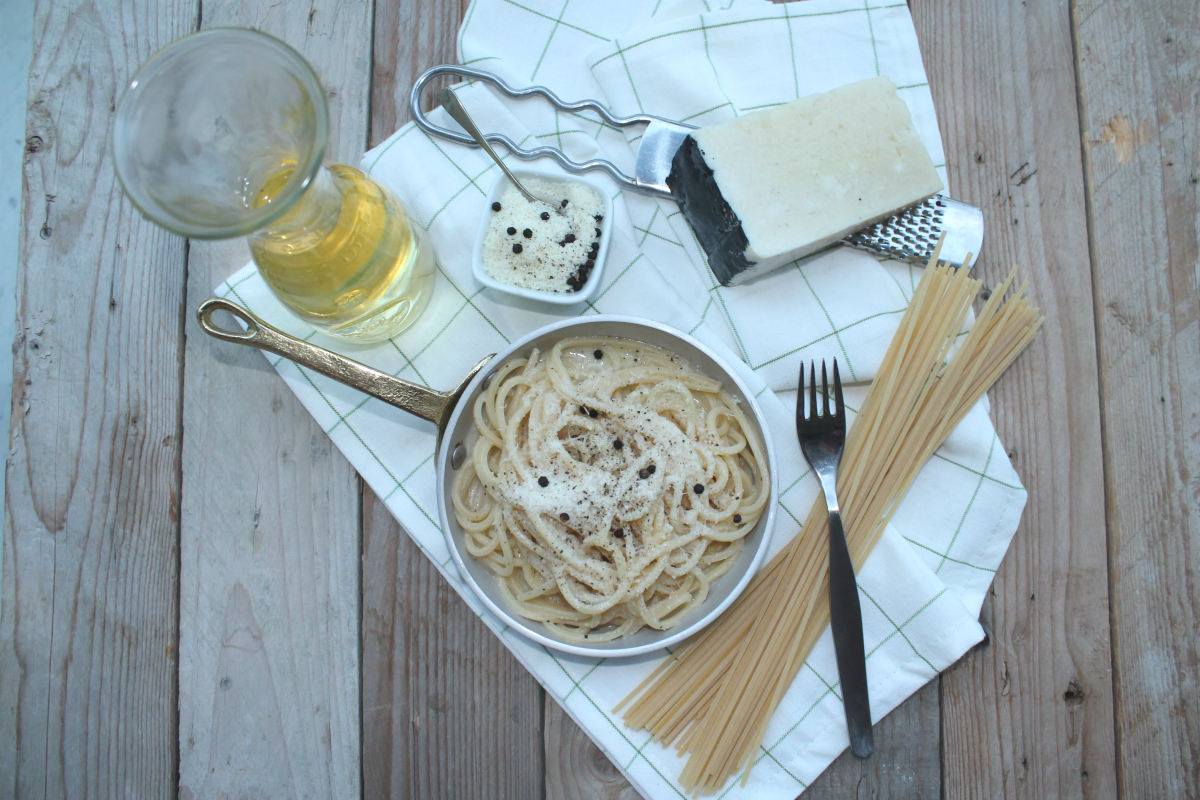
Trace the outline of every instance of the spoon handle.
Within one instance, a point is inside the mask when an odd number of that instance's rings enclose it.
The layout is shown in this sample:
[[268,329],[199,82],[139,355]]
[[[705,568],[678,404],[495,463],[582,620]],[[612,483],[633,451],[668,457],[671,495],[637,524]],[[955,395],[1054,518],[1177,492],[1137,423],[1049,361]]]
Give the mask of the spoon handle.
[[441,94],[442,105],[450,116],[462,126],[497,164],[508,178],[522,193],[530,202],[545,203],[541,199],[534,196],[520,183],[492,148],[452,90],[447,87],[442,89]]

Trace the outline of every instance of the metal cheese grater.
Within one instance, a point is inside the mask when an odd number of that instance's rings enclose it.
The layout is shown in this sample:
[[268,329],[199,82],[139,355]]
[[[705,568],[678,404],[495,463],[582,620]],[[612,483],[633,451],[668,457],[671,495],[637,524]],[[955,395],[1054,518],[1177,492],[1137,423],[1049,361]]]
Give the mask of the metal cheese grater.
[[[666,183],[673,156],[689,133],[697,127],[646,114],[623,117],[616,116],[594,99],[570,103],[562,100],[548,89],[539,85],[516,90],[491,73],[456,65],[441,65],[424,72],[414,84],[410,98],[410,111],[416,124],[429,134],[472,147],[479,146],[469,136],[432,124],[419,106],[422,93],[429,82],[439,76],[454,75],[491,84],[508,97],[519,99],[542,96],[557,108],[567,112],[594,111],[609,125],[622,128],[643,124],[647,126],[639,142],[633,177],[627,175],[606,159],[576,162],[557,149],[547,145],[525,150],[503,134],[493,133],[483,136],[487,141],[504,145],[513,155],[525,161],[550,156],[568,171],[577,174],[595,170],[603,171],[624,188],[644,194],[675,199]],[[945,235],[939,259],[960,267],[980,251],[983,237],[983,216],[978,207],[940,196],[935,196],[846,237],[840,243],[866,251],[919,263],[927,262],[941,237]]]

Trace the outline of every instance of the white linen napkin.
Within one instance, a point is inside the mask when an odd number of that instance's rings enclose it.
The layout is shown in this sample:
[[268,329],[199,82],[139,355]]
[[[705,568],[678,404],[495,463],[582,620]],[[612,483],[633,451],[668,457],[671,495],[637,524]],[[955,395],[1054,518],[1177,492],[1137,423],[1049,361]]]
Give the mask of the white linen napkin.
[[[658,320],[699,337],[739,368],[764,409],[775,444],[782,497],[771,553],[793,537],[819,491],[797,447],[792,420],[799,360],[838,357],[857,381],[871,379],[921,271],[840,247],[750,284],[727,289],[715,284],[674,204],[614,191],[613,240],[600,291],[588,304],[554,308],[485,289],[471,277],[471,249],[487,191],[499,170],[480,152],[430,137],[410,123],[362,159],[362,168],[397,192],[429,235],[438,255],[437,285],[429,308],[409,330],[382,345],[354,345],[319,334],[280,306],[250,264],[216,290],[284,330],[401,377],[440,389],[455,385],[474,362],[537,327],[565,316],[600,313],[630,314]],[[460,61],[498,74],[514,85],[547,84],[566,99],[597,98],[628,114],[637,110],[704,123],[882,72],[896,81],[937,164],[941,151],[912,25],[905,5],[872,6],[840,0],[813,0],[788,6],[745,0],[711,12],[702,0],[652,4],[630,0],[571,6],[569,0],[474,0],[459,35]],[[986,399],[965,419],[922,472],[878,546],[859,573],[873,718],[882,717],[983,637],[976,619],[985,592],[1017,525],[1026,496],[987,417]],[[609,712],[665,656],[620,660],[566,656],[528,642],[487,613],[462,582],[451,561],[438,522],[432,425],[274,356],[272,364],[376,493],[467,602],[647,798],[681,797],[679,758]],[[803,790],[848,745],[831,639],[828,630],[779,706],[745,788],[731,780],[722,797],[791,798]],[[624,133],[602,125],[594,115],[559,113],[539,101],[503,102],[481,84],[458,90],[463,102],[484,131],[504,131],[523,146],[551,143],[579,158],[606,157],[629,169],[633,155]],[[866,387],[848,387],[846,405],[856,409]],[[431,115],[438,124],[454,127],[440,108]]]

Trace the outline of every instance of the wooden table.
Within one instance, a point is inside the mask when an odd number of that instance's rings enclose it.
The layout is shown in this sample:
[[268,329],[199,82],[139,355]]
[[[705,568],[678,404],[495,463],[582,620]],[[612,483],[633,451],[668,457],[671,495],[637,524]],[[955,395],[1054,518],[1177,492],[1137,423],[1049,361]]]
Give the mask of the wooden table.
[[[0,797],[284,797],[545,798],[634,797],[633,789],[440,579],[259,354],[204,337],[192,317],[198,302],[247,258],[243,243],[186,242],[143,221],[120,194],[108,155],[110,114],[119,88],[152,51],[201,26],[252,26],[282,37],[312,61],[329,92],[335,159],[350,162],[405,122],[408,87],[424,67],[455,59],[454,39],[466,2],[216,0],[135,4],[38,2],[28,110],[13,407],[0,609]],[[1200,793],[1200,521],[1200,215],[1200,20],[1194,0],[958,3],[915,0],[911,4],[942,126],[952,194],[984,207],[989,234],[978,270],[990,283],[1019,261],[1047,318],[1043,333],[992,394],[994,419],[1031,496],[983,613],[988,639],[878,725],[873,759],[839,758],[806,797],[1197,797]]]

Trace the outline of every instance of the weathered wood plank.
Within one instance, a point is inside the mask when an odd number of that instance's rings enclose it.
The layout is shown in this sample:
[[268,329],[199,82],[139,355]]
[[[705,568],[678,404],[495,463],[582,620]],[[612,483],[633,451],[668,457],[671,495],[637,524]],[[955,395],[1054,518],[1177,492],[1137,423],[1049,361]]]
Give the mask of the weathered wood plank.
[[[457,33],[471,0],[416,0],[412,2],[397,0],[379,0],[376,4],[374,32],[374,70],[371,93],[371,123],[370,146],[375,147],[411,119],[408,109],[410,91],[417,77],[426,70],[438,64],[457,63]],[[426,111],[437,105],[436,99],[439,86],[429,88],[423,102]]]
[[939,681],[935,679],[909,698],[874,727],[875,751],[869,759],[858,759],[848,749],[803,793],[804,800],[815,800],[819,798],[886,798],[890,800],[937,800],[941,797],[940,718]]
[[[180,797],[357,797],[361,790],[358,632],[359,492],[356,474],[259,352],[215,341],[199,330],[192,311],[218,283],[249,260],[243,241],[220,243],[191,242],[188,281],[180,637]],[[371,3],[324,0],[303,5],[212,1],[202,3],[203,26],[252,26],[289,42],[312,64],[326,89],[331,115],[330,160],[356,164],[366,140],[370,63]]]
[[[364,489],[362,602],[363,742],[364,794],[365,798],[488,797],[538,798],[542,793],[543,773],[541,688],[449,587],[369,489]],[[376,5],[371,143],[376,145],[409,119],[406,99],[417,74],[436,64],[456,61],[456,35],[467,1],[402,3],[391,0]]]
[[0,797],[171,797],[175,779],[176,586],[179,499],[180,305],[183,295],[184,243],[143,220],[123,197],[112,169],[109,134],[112,105],[132,70],[153,51],[195,24],[195,5],[178,3],[124,10],[112,4],[44,3],[36,7],[23,180],[24,215],[18,264],[14,402],[6,493],[0,661]]
[[946,4],[923,0],[912,5],[921,41],[939,44],[922,50],[941,123],[954,196],[983,206],[988,229],[978,270],[989,285],[999,280],[1013,262],[1019,263],[1047,320],[1037,340],[992,392],[993,415],[1009,456],[1030,491],[1024,518],[996,578],[989,611],[991,644],[973,651],[942,676],[943,784],[946,797],[1110,797],[1115,794],[1114,753],[1104,506],[1096,353],[1069,9],[1066,4],[1037,0],[1028,3]]
[[[372,505],[364,509],[364,719],[363,730],[364,796],[399,798],[538,798],[542,791],[541,719],[540,688],[450,587],[397,524],[380,501],[372,496]],[[376,574],[370,589],[367,580],[377,562],[394,564],[398,569],[388,578]],[[383,658],[389,632],[392,658]],[[368,663],[368,644],[378,655]]]
[[544,718],[544,736],[547,762],[544,800],[577,800],[581,798],[600,800],[638,800],[642,797],[590,738],[552,698],[546,697]]
[[1197,291],[1200,151],[1200,22],[1195,2],[1099,3],[1086,0],[1075,8],[1077,46],[1101,368],[1111,564],[1114,669],[1120,681],[1116,707],[1119,787],[1126,797],[1200,797],[1200,682],[1197,631],[1200,627],[1200,399],[1200,295]]

